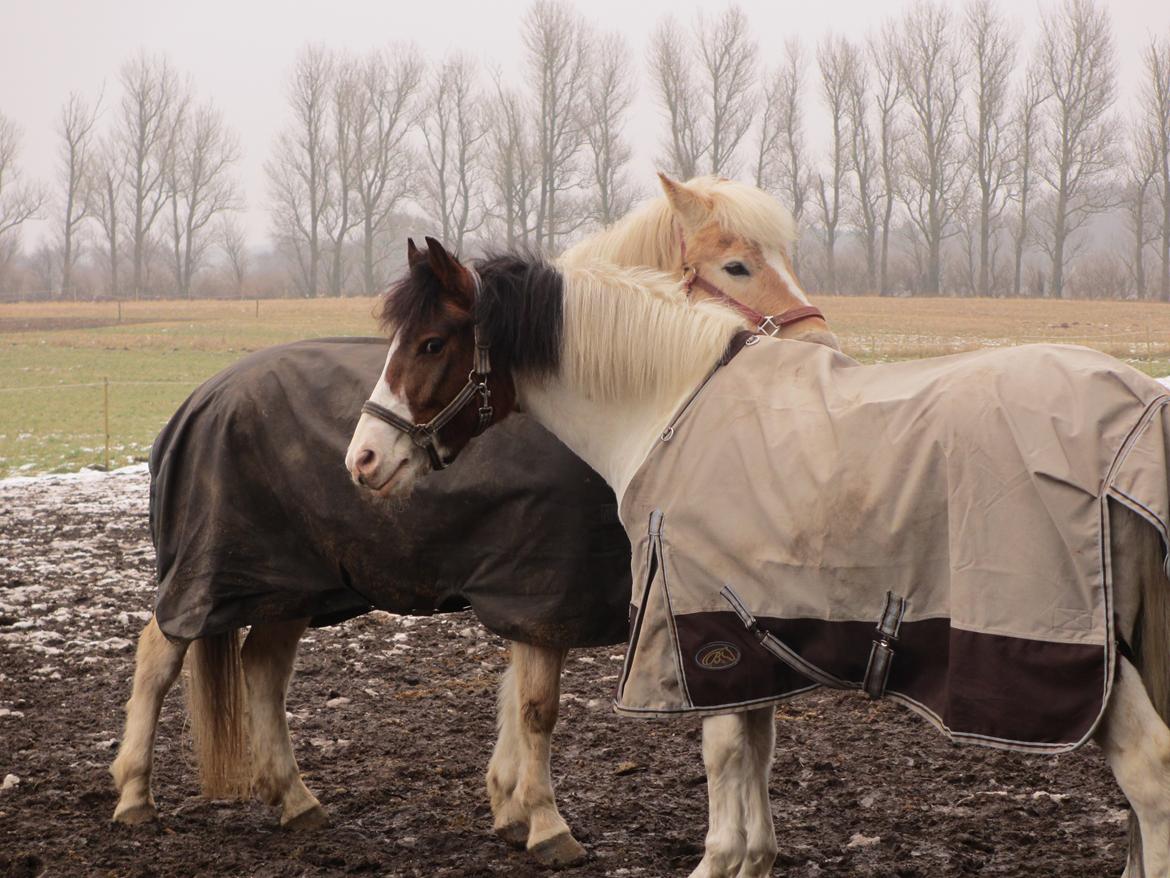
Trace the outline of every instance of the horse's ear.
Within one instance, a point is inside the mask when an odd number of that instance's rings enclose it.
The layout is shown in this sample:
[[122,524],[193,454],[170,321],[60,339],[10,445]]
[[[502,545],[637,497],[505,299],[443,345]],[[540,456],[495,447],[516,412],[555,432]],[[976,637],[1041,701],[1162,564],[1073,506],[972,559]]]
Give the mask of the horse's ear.
[[412,238],[408,238],[407,245],[407,254],[408,266],[412,268],[426,260],[426,256],[415,244]]
[[665,195],[676,217],[685,229],[696,230],[706,222],[712,207],[706,196],[694,191],[684,184],[674,180],[660,171],[658,175]]
[[469,290],[469,276],[459,260],[447,251],[437,239],[427,236],[425,240],[427,244],[427,258],[432,270],[445,290],[460,298],[465,306],[470,309],[472,305],[472,294]]

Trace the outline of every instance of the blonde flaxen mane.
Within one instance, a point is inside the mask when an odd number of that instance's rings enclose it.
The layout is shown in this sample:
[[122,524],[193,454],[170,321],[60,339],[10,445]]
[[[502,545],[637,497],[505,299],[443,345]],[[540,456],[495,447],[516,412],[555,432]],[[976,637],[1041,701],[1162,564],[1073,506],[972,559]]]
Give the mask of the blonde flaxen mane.
[[681,383],[696,383],[719,358],[742,322],[736,313],[711,302],[690,303],[677,280],[659,271],[594,264],[587,268],[564,269],[564,319],[560,375],[592,399],[616,401],[677,393]]
[[[665,196],[659,196],[644,203],[612,226],[578,243],[565,252],[557,262],[564,267],[581,266],[598,261],[619,265],[649,265],[664,271],[678,271],[681,267],[679,232],[670,203]],[[776,248],[789,255],[796,234],[795,223],[790,213],[774,198],[756,187],[722,177],[702,176],[685,182],[686,188],[706,199],[711,205],[711,219],[721,229],[767,248]]]

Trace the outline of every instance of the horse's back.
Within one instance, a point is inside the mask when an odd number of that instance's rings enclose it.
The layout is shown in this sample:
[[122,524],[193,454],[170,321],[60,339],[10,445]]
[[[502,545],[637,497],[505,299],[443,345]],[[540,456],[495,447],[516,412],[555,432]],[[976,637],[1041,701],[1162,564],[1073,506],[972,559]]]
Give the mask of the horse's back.
[[159,561],[158,621],[168,635],[188,639],[247,624],[308,616],[321,624],[355,615],[375,606],[398,613],[427,613],[472,605],[488,626],[507,637],[570,646],[621,640],[628,596],[628,544],[617,523],[613,497],[600,478],[535,423],[518,417],[474,443],[455,468],[430,477],[406,502],[385,501],[353,485],[342,461],[363,401],[384,362],[386,347],[381,339],[324,339],[277,346],[248,356],[200,386],[180,408],[156,440],[151,457],[151,524]]

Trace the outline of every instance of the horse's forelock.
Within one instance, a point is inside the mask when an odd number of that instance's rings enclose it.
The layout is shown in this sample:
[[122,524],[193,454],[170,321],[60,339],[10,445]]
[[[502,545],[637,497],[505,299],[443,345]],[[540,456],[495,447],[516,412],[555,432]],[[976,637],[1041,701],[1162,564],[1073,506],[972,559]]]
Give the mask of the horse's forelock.
[[383,294],[376,315],[382,332],[388,335],[403,327],[410,327],[435,318],[442,307],[442,287],[430,266],[425,261],[414,265]]

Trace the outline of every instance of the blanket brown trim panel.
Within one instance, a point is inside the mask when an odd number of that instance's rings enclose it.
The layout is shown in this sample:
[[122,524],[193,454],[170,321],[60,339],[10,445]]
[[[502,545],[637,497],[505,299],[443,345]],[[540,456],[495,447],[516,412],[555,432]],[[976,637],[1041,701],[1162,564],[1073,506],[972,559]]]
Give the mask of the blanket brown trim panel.
[[[922,707],[924,713],[951,736],[1027,746],[1046,751],[1075,748],[1090,734],[1103,708],[1103,691],[1084,686],[1084,680],[1104,677],[1108,651],[1102,646],[1050,642],[954,629],[947,618],[903,622],[886,694]],[[691,613],[675,617],[686,685],[695,711],[726,712],[730,703],[747,707],[785,699],[817,686],[771,655],[743,625],[733,611]],[[807,660],[835,676],[859,683],[864,676],[875,626],[869,622],[760,618],[758,623]],[[1016,717],[1012,726],[988,722],[988,717]],[[1034,705],[1043,702],[1047,710],[1038,715]],[[1042,688],[1031,685],[1041,678],[1046,682]]]

